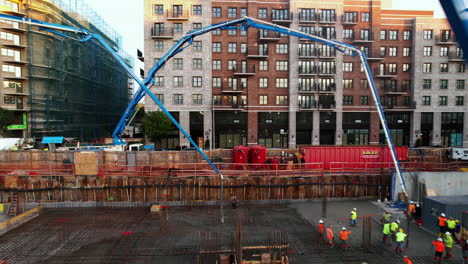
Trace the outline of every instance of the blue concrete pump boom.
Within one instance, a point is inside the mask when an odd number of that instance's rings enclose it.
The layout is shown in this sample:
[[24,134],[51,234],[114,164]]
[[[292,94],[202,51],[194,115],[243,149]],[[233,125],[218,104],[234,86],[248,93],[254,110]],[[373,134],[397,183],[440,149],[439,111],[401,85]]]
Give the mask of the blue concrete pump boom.
[[358,56],[364,66],[366,76],[371,89],[372,96],[374,100],[390,151],[397,175],[399,179],[402,190],[406,193],[406,188],[392,140],[374,81],[367,60],[366,54],[359,49],[351,45],[311,35],[295,30],[252,18],[247,17],[208,26],[199,30],[188,32],[149,70],[146,80],[140,80],[113,49],[109,44],[104,41],[102,37],[86,30],[60,25],[43,22],[42,21],[0,14],[0,18],[12,21],[38,26],[43,30],[66,37],[69,37],[53,30],[59,30],[78,34],[82,38],[78,41],[85,42],[94,38],[106,48],[111,54],[127,71],[138,83],[140,87],[137,91],[120,120],[113,134],[114,144],[125,144],[121,137],[126,125],[135,110],[136,105],[147,94],[171,120],[204,158],[221,178],[221,193],[223,193],[222,188],[223,175],[197,145],[190,136],[173,117],[150,90],[147,86],[154,82],[154,78],[156,74],[165,64],[172,57],[181,52],[188,46],[192,44],[194,38],[217,29],[224,30],[232,29],[247,30],[251,27],[254,28],[276,32],[287,35],[308,39],[314,41],[323,43],[345,54],[353,56]]

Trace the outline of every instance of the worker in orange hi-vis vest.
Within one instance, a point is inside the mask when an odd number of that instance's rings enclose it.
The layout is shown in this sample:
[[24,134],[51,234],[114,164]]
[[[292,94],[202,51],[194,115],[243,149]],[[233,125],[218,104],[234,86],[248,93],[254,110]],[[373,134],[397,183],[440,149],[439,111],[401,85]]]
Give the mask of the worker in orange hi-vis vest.
[[412,220],[416,219],[415,218],[415,214],[416,206],[414,202],[412,201],[411,200],[409,207],[409,211],[408,209],[410,218]]
[[409,258],[408,256],[404,256],[403,259],[404,260],[406,264],[413,264],[413,263]]
[[334,234],[333,232],[332,225],[329,225],[328,229],[327,227],[327,244],[331,247],[333,247]]
[[323,237],[324,231],[324,224],[323,220],[319,220],[318,228],[319,236],[319,241],[324,241],[324,235]]
[[434,259],[437,263],[441,263],[442,261],[443,253],[445,249],[445,244],[444,246],[443,240],[442,238],[438,238],[436,241],[432,241],[432,243],[435,247],[435,254]]
[[342,227],[342,231],[340,232],[339,237],[341,241],[341,245],[346,251],[348,247],[349,249],[349,236],[351,235],[351,231],[347,231],[346,228],[347,227]]

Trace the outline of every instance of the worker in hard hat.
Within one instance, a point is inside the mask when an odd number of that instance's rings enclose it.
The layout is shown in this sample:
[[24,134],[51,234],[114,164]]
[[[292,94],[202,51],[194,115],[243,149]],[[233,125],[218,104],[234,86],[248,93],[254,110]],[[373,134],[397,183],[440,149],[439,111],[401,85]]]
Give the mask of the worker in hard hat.
[[387,210],[383,215],[381,220],[382,224],[389,223],[390,223],[390,221],[392,216]]
[[396,234],[398,231],[400,221],[399,220],[395,220],[395,221],[391,223],[390,228],[390,229],[392,236],[392,240],[395,240],[396,236]]
[[405,255],[403,258],[403,260],[404,260],[406,264],[413,264],[413,263],[409,258],[409,257]]
[[416,206],[414,202],[412,201],[411,200],[408,208],[408,214],[411,220],[414,220],[415,218],[415,214]]
[[342,229],[339,235],[339,237],[341,241],[341,245],[346,251],[349,247],[349,238],[351,234],[351,230],[346,230],[346,227],[342,227]]
[[351,215],[350,220],[351,226],[355,226],[357,223],[357,209],[355,208],[353,208],[352,212],[351,210]]
[[443,239],[445,247],[446,253],[446,258],[448,259],[452,258],[452,254],[451,254],[453,246],[453,239],[450,233],[450,232],[447,231]]
[[324,224],[323,220],[319,220],[318,229],[319,237],[319,241],[324,241],[324,235],[323,237],[324,231]]
[[329,225],[329,226],[326,231],[327,235],[327,244],[331,247],[333,247],[334,234],[333,232],[332,225]]
[[453,237],[454,237],[456,225],[456,221],[452,218],[454,217],[449,217],[446,221],[446,230],[448,233],[449,231],[452,236]]
[[395,236],[396,236],[396,246],[395,251],[398,253],[402,253],[403,249],[403,247],[407,234],[404,233],[403,229],[399,229],[399,233],[398,231]]
[[445,250],[445,246],[443,242],[442,238],[437,238],[437,240],[436,241],[432,241],[432,243],[435,247],[435,254],[434,259],[437,263],[441,263],[444,250]]
[[442,212],[438,218],[439,233],[439,236],[441,236],[445,233],[446,229],[446,219],[447,221],[445,214],[443,213]]
[[386,244],[389,239],[388,239],[391,232],[390,231],[390,223],[385,223],[383,226],[383,243]]

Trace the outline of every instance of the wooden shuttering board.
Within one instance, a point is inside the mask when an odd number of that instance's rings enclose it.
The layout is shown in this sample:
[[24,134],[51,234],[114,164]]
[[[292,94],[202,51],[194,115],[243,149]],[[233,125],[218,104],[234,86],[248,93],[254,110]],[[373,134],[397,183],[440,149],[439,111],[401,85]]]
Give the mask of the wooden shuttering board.
[[75,154],[74,152],[75,174],[78,175],[89,176],[93,176],[98,174],[98,161],[97,157],[96,152],[76,152]]

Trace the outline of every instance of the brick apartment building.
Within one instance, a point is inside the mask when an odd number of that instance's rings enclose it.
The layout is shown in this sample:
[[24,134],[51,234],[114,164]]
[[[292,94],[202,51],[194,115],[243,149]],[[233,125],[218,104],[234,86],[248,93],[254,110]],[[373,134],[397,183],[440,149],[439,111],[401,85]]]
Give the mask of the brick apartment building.
[[[216,147],[229,148],[239,144],[248,145],[260,144],[268,147],[293,148],[298,145],[359,145],[384,143],[384,139],[376,109],[359,59],[338,52],[325,45],[308,40],[250,28],[248,31],[236,30],[215,31],[197,38],[191,47],[174,57],[158,74],[153,91],[194,138],[207,139]],[[334,0],[324,2],[289,0],[253,1],[244,0],[214,1],[188,0],[169,1],[145,0],[145,53],[147,70],[178,40],[182,32],[245,16],[256,18],[314,35],[347,43],[361,48],[366,53],[394,141],[396,145],[414,145],[417,139],[425,146],[468,146],[468,128],[463,125],[466,118],[466,78],[465,65],[447,20],[433,18],[433,11],[407,11],[382,8],[389,2]],[[189,145],[188,141],[175,130],[174,135],[163,142],[162,147],[172,148],[178,145]],[[148,98],[146,110],[153,111],[158,109]]]

